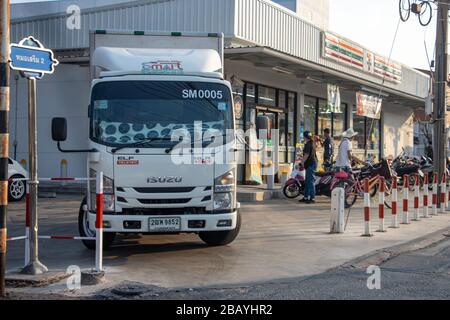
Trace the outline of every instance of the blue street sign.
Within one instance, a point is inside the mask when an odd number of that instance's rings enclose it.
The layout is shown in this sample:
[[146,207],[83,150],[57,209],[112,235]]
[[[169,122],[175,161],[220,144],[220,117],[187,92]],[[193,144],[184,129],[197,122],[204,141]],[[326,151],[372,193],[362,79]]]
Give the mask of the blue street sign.
[[55,66],[59,63],[55,58],[52,51],[44,48],[42,44],[31,36],[24,39],[18,44],[10,44],[10,69],[22,71],[26,77],[42,78],[43,74],[53,74]]

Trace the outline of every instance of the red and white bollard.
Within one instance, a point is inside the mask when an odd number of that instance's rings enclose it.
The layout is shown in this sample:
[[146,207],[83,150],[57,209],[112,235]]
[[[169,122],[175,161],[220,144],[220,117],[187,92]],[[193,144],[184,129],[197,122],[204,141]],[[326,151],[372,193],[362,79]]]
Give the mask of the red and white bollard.
[[96,249],[95,268],[97,272],[103,271],[103,172],[98,172],[96,179],[96,221],[95,225],[96,229]]
[[440,213],[445,213],[446,211],[447,203],[446,190],[447,178],[446,180],[446,175],[445,173],[442,177],[440,187],[441,191],[440,196]]
[[409,217],[409,177],[406,175],[404,175],[403,180],[404,180],[403,189],[403,215],[402,224],[410,224]]
[[431,215],[435,215],[439,214],[437,212],[438,192],[438,177],[437,173],[434,173],[433,175],[433,179],[432,196],[432,210]]
[[424,183],[424,187],[423,185],[424,190],[423,199],[423,218],[429,218],[429,177],[428,172],[426,175],[425,173]]
[[420,220],[419,215],[420,189],[420,183],[419,176],[417,173],[414,177],[415,181],[414,192],[414,206],[413,221],[418,221]]
[[28,265],[30,260],[30,248],[28,238],[29,240],[30,234],[30,201],[29,188],[28,181],[25,181],[26,189],[26,193],[25,200],[26,204],[25,215],[25,238],[26,236],[25,244],[25,248],[24,267]]
[[399,228],[398,219],[398,213],[397,211],[398,207],[397,202],[398,204],[398,193],[397,188],[398,184],[398,180],[396,176],[395,175],[392,179],[392,188],[391,193],[392,191],[391,198],[392,202],[391,205],[391,209],[392,219],[391,228]]
[[371,237],[372,236],[370,228],[370,202],[369,183],[369,179],[365,178],[367,179],[364,179],[364,226],[364,232],[363,236],[367,237]]
[[386,232],[385,225],[385,203],[384,205],[385,199],[385,178],[380,176],[379,181],[379,227],[378,232]]

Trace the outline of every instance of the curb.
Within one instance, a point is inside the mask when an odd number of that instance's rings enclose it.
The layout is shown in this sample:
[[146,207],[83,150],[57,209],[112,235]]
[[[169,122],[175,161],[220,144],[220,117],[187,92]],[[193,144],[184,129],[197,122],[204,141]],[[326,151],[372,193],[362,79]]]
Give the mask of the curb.
[[275,190],[265,190],[250,192],[237,192],[237,200],[240,202],[246,203],[251,202],[261,202],[274,199],[279,199],[284,198],[284,196],[282,190],[277,189]]
[[413,240],[406,243],[387,248],[381,249],[363,256],[350,261],[334,269],[366,269],[370,266],[375,265],[379,265],[400,255],[416,251],[430,247],[446,240],[450,238],[450,228],[445,228],[435,232]]
[[38,275],[25,275],[18,272],[13,272],[15,273],[10,273],[6,275],[6,286],[10,288],[38,287],[44,287],[58,282],[69,277],[70,274],[63,272],[48,272],[44,274]]

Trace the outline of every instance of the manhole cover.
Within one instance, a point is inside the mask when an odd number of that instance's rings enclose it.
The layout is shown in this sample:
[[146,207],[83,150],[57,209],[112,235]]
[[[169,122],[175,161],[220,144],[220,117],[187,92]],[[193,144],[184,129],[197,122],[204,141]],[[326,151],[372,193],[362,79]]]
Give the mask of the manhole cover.
[[147,291],[149,291],[148,287],[142,284],[133,282],[125,282],[127,283],[123,283],[116,287],[111,290],[113,294],[126,297],[139,296],[143,294]]

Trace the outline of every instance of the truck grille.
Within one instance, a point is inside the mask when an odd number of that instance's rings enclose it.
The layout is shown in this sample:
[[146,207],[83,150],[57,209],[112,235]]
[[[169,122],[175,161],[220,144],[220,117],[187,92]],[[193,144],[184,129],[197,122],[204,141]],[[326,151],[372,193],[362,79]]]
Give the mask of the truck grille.
[[124,215],[131,215],[131,216],[135,215],[139,216],[146,215],[152,216],[153,215],[184,215],[203,214],[207,214],[206,208],[200,207],[189,207],[187,208],[140,208],[124,209],[122,213]]
[[169,187],[153,188],[148,188],[145,187],[141,188],[133,188],[136,192],[145,194],[170,193],[187,193],[191,192],[195,190],[195,187],[175,187],[171,188]]
[[145,204],[184,204],[189,202],[192,200],[189,198],[187,199],[137,199],[140,203]]

